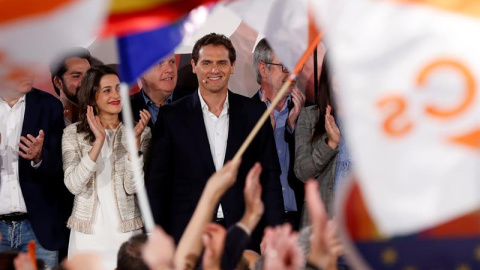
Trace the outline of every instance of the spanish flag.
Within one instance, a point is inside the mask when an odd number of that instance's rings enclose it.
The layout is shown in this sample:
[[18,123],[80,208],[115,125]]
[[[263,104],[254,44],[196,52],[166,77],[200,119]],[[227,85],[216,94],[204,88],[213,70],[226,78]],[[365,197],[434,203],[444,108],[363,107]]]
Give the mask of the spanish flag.
[[179,45],[185,35],[190,35],[189,31],[199,26],[206,18],[215,0],[139,0],[135,1],[123,0],[115,0],[111,2],[109,15],[102,32],[102,36],[116,36],[120,62],[120,75],[123,82],[132,83],[146,70],[164,57],[174,52],[175,47]]

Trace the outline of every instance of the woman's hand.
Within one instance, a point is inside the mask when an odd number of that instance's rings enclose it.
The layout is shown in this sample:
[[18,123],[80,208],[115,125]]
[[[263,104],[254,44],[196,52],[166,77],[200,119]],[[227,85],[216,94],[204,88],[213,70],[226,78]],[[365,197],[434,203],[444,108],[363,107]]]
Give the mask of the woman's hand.
[[150,120],[151,116],[152,115],[148,112],[149,111],[144,109],[140,111],[140,119],[136,126],[134,128],[134,132],[137,142],[137,147],[140,151],[141,143],[141,135],[147,126]]
[[331,106],[327,105],[325,117],[325,129],[327,133],[328,139],[328,144],[330,148],[335,149],[337,148],[340,141],[341,137],[340,131],[337,125],[336,125],[334,117],[330,114],[331,112]]
[[93,143],[101,143],[102,146],[105,139],[106,135],[106,134],[105,130],[100,121],[99,117],[94,115],[92,106],[87,106],[87,118],[88,124],[95,137],[95,142]]

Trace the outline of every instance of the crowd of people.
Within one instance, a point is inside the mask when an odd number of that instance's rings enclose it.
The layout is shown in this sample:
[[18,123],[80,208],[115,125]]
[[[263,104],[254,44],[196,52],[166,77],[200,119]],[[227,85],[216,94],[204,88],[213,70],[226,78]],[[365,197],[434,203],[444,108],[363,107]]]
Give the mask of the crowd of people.
[[[253,54],[254,69],[260,88],[253,97],[245,97],[228,89],[229,78],[235,71],[236,53],[231,41],[223,35],[213,33],[200,38],[193,47],[191,65],[198,80],[198,88],[189,93],[176,89],[178,77],[176,59],[172,54],[156,64],[139,79],[140,90],[127,101],[121,100],[119,77],[114,67],[100,63],[86,49],[75,48],[55,59],[51,66],[52,83],[59,98],[33,87],[33,74],[25,74],[8,88],[0,90],[0,137],[1,165],[0,202],[0,259],[1,269],[33,269],[35,262],[40,268],[71,269],[349,269],[342,256],[344,252],[334,219],[333,198],[352,166],[347,146],[342,138],[341,110],[336,106],[326,60],[323,64],[315,103],[309,105],[303,92],[293,82],[240,160],[231,160],[291,74],[264,38],[258,43]],[[137,186],[133,178],[136,173],[142,175],[155,222],[158,226],[148,237],[144,234],[142,217],[136,197]],[[122,102],[131,102],[135,122],[134,131],[140,168],[133,166],[127,144],[126,130],[122,122]],[[35,241],[37,263],[25,254],[31,241]]]

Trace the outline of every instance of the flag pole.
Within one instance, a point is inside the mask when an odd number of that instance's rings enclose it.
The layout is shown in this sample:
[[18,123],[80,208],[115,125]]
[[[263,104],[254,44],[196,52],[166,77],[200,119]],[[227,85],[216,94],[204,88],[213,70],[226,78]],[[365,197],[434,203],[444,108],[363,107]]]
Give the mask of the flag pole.
[[136,139],[135,139],[132,113],[129,94],[129,87],[127,83],[120,83],[120,90],[122,102],[122,110],[123,124],[125,125],[128,149],[129,150],[130,160],[132,164],[134,175],[134,180],[136,188],[136,193],[139,205],[142,215],[144,222],[145,229],[147,233],[152,233],[155,225],[145,188],[144,181],[141,175],[142,168],[139,163],[139,159],[137,154],[139,150],[136,145]]
[[290,75],[287,81],[283,85],[271,104],[264,113],[254,127],[248,136],[235,155],[233,160],[239,160],[261,128],[267,119],[269,118],[272,111],[284,95],[287,90],[292,82],[296,77],[303,67],[307,60],[314,50],[318,45],[323,35],[319,34],[310,45],[304,53],[298,62],[294,70]]

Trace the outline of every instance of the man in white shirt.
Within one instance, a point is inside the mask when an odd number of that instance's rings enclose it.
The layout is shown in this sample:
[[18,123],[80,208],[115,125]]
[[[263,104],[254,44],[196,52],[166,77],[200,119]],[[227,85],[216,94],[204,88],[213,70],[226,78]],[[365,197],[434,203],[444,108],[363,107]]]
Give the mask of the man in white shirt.
[[[260,102],[234,93],[228,90],[229,77],[234,72],[236,56],[235,50],[230,40],[225,36],[212,33],[198,40],[193,49],[192,56],[192,67],[200,85],[197,92],[169,105],[161,107],[153,133],[153,145],[150,168],[147,174],[146,186],[155,220],[178,242],[196,206],[208,178],[216,171],[223,167],[224,163],[231,160],[265,110],[265,106]],[[242,157],[242,164],[239,170],[236,182],[221,199],[216,211],[211,217],[226,227],[233,225],[241,218],[244,212],[244,201],[243,192],[246,175],[256,162],[260,162],[263,169],[261,180],[265,210],[263,225],[275,225],[281,223],[283,216],[283,201],[281,192],[279,163],[275,148],[272,128],[270,123],[265,123],[250,146]],[[259,249],[260,237],[263,231],[261,224],[252,236],[253,248]]]
[[27,73],[13,83],[8,85],[2,84],[0,95],[0,132],[1,136],[0,149],[0,232],[3,236],[0,245],[0,251],[14,249],[12,250],[27,251],[28,241],[36,241],[36,255],[50,267],[57,264],[57,250],[66,244],[68,234],[65,225],[67,214],[71,209],[72,201],[67,199],[66,192],[63,182],[63,177],[61,155],[61,137],[64,126],[63,117],[63,110],[60,101],[48,93],[32,88],[33,80],[33,75]]

